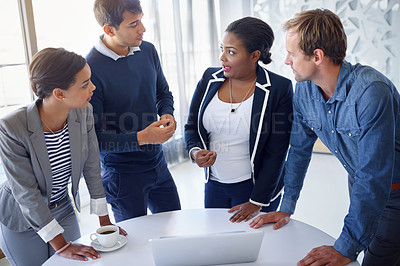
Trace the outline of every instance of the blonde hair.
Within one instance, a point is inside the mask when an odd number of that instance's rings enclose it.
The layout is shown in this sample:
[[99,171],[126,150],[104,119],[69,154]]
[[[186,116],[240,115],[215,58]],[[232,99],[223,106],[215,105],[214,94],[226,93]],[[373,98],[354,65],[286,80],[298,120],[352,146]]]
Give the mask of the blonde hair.
[[283,26],[286,31],[290,30],[296,32],[299,37],[299,47],[306,55],[311,56],[316,48],[323,50],[326,56],[330,58],[335,65],[339,65],[343,63],[346,54],[347,44],[347,38],[342,24],[338,16],[329,10],[325,9],[317,9],[313,10],[309,10],[297,13],[295,17],[287,21]]

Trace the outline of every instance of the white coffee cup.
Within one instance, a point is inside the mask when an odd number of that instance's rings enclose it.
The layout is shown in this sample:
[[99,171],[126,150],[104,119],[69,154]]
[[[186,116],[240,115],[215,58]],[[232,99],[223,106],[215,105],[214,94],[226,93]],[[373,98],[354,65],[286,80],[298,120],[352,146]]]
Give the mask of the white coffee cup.
[[119,230],[118,226],[113,225],[109,225],[107,226],[103,226],[97,229],[95,233],[90,234],[90,238],[93,242],[96,238],[101,246],[107,248],[112,247],[117,244],[119,237]]

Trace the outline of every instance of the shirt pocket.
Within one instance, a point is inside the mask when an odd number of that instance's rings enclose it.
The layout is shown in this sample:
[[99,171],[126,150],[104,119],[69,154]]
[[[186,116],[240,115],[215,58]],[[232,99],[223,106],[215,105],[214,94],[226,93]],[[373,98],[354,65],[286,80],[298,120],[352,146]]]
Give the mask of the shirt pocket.
[[336,129],[338,133],[342,135],[344,139],[346,137],[353,139],[357,138],[359,137],[361,133],[361,129],[359,128],[349,128],[337,127]]
[[341,135],[341,136],[345,141],[348,140],[353,140],[357,139],[361,135],[361,131],[358,120],[356,112],[355,107],[354,105],[347,105],[342,107],[341,111],[340,111],[336,121],[336,129],[337,133]]
[[322,130],[322,126],[320,122],[314,119],[304,119],[303,122],[307,125],[308,129],[307,128],[307,133],[309,133],[309,134],[313,132],[316,134],[317,134]]

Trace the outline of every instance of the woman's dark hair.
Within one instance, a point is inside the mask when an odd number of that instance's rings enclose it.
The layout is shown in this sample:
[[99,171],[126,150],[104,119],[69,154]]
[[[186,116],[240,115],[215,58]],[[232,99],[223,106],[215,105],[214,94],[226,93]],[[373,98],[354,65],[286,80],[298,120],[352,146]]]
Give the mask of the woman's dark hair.
[[70,52],[62,48],[45,48],[34,55],[33,59],[29,67],[31,88],[38,98],[43,99],[50,96],[55,88],[59,88],[66,91],[76,80],[76,75],[83,69],[86,64],[86,60],[81,56],[73,52]]
[[257,50],[261,51],[259,60],[261,60],[265,64],[269,64],[272,60],[270,50],[272,46],[274,39],[274,34],[272,28],[266,23],[260,19],[252,17],[245,17],[235,21],[230,24],[225,31],[226,32],[234,33],[238,38],[242,40],[245,47],[248,52],[251,53]]

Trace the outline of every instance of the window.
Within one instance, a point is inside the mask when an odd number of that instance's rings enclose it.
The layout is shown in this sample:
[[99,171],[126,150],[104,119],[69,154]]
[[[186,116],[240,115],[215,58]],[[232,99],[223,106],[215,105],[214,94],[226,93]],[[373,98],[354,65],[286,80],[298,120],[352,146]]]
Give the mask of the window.
[[30,102],[31,96],[29,87],[27,70],[21,26],[19,17],[18,2],[14,0],[3,0],[1,9],[0,10],[0,21],[1,25],[6,25],[3,30],[2,37],[3,42],[0,42],[0,117],[22,105]]
[[[21,26],[18,6],[18,2],[14,0],[2,0],[2,7],[0,10],[0,21],[1,25],[7,25],[3,28],[2,37],[3,42],[0,42],[0,117],[19,107],[28,103],[31,101],[31,95],[29,87],[27,70]],[[5,179],[4,171],[0,161],[0,185]]]
[[[186,121],[190,101],[198,81],[207,67],[217,65],[219,50],[216,11],[216,1],[212,0],[147,0],[141,2],[144,14],[143,21],[147,30],[144,38],[155,45],[159,54],[165,75],[175,99],[175,116],[179,126],[173,140],[165,146],[173,153],[166,152],[166,157],[173,158],[176,163],[187,157],[184,147],[183,138],[183,127]],[[19,0],[3,0],[0,12],[0,21],[7,26],[3,35],[5,42],[0,42],[0,116],[1,116],[22,105],[29,103],[33,99],[30,91],[24,45],[18,2],[32,5],[34,20],[28,25],[33,27],[36,34],[34,42],[38,50],[49,47],[61,47],[85,56],[97,41],[98,36],[102,34],[102,29],[94,18],[93,9],[94,0]]]
[[145,14],[143,18],[147,31],[144,38],[155,44],[160,55],[164,72],[175,100],[176,118],[180,127],[177,130],[176,137],[180,137],[183,133],[183,126],[186,120],[190,102],[198,81],[207,67],[214,66],[218,60],[219,47],[217,35],[215,4],[216,1],[183,0],[179,1],[173,0],[165,0],[161,1],[153,0],[142,1],[143,10]]
[[70,51],[73,51],[83,56],[86,55],[96,42],[98,37],[102,34],[102,29],[95,19],[93,12],[93,0],[67,0],[32,0],[38,46],[39,50],[49,47],[62,47]]
[[[164,72],[175,100],[175,115],[180,127],[177,131],[177,135],[182,135],[182,131],[191,98],[197,82],[206,68],[212,65],[213,60],[218,60],[214,54],[218,54],[218,41],[212,38],[217,32],[214,14],[214,1],[174,0],[149,0],[141,2],[144,14],[143,21],[146,28],[144,39],[153,43],[156,47],[160,57]],[[85,56],[96,42],[98,37],[103,33],[101,28],[95,20],[93,12],[93,0],[88,1],[74,0],[67,1],[61,0],[32,0],[38,46],[38,50],[48,47],[62,47]],[[202,10],[201,14],[195,10]]]
[[170,89],[174,96],[175,104],[175,118],[178,122],[178,126],[174,138],[163,145],[164,153],[169,164],[179,163],[181,161],[187,159],[183,137],[183,127],[186,121],[189,107],[192,96],[198,82],[206,68],[216,64],[213,62],[218,62],[219,45],[216,37],[217,33],[215,10],[215,1],[183,0],[150,0],[141,2],[144,14],[143,21],[147,31],[144,38],[154,44],[158,50],[165,75],[169,84]]

